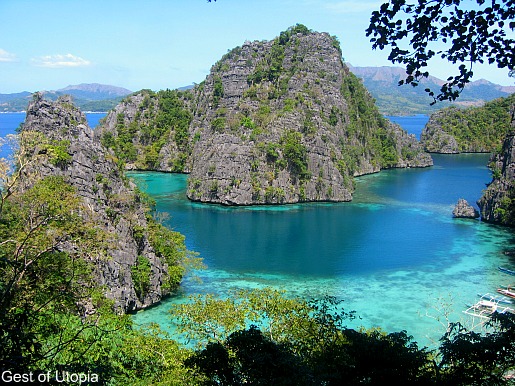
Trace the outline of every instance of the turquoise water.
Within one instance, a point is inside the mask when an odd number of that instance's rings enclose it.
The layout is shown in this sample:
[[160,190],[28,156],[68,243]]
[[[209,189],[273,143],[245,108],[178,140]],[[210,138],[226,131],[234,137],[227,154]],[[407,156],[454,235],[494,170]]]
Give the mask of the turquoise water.
[[199,252],[208,266],[207,270],[196,273],[202,282],[189,277],[185,279],[180,294],[151,309],[138,313],[134,318],[137,323],[156,322],[173,331],[167,312],[171,304],[184,301],[186,295],[198,293],[215,293],[226,296],[231,290],[272,286],[306,298],[332,295],[344,300],[346,310],[355,310],[361,318],[352,326],[381,327],[388,331],[407,330],[418,342],[429,345],[443,334],[444,326],[434,319],[448,312],[452,321],[464,320],[465,304],[473,302],[478,292],[495,292],[497,285],[509,283],[510,278],[496,270],[498,265],[513,265],[503,251],[511,248],[515,240],[509,230],[477,221],[452,219],[452,208],[461,196],[473,204],[491,177],[486,165],[489,155],[436,155],[434,168],[391,170],[358,178],[354,199],[351,203],[290,205],[277,207],[248,207],[236,208],[188,202],[185,195],[186,176],[160,173],[132,173],[133,177],[141,187],[157,200],[157,210],[171,214],[167,225],[186,235],[188,248]]

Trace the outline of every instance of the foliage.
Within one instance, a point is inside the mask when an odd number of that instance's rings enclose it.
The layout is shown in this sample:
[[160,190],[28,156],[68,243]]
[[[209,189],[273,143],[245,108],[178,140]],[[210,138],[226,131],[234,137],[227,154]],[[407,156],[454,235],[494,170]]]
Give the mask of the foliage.
[[197,256],[197,253],[187,250],[184,242],[186,237],[178,232],[169,229],[154,219],[148,219],[148,239],[157,256],[163,261],[167,268],[167,274],[163,280],[162,287],[163,291],[169,291],[174,290],[178,287],[183,276],[189,269],[199,269],[203,267],[201,261]]
[[284,201],[285,195],[284,189],[280,187],[268,186],[267,186],[265,190],[265,202],[271,203],[274,202],[279,202],[279,203]]
[[135,265],[131,266],[131,275],[136,293],[139,298],[142,299],[146,296],[150,285],[151,271],[150,261],[147,257],[139,255]]
[[200,348],[183,363],[205,378],[203,385],[283,384],[316,385],[368,384],[373,385],[393,384],[412,385],[493,385],[510,384],[506,377],[515,365],[515,316],[508,314],[494,314],[488,325],[489,332],[481,333],[466,330],[460,323],[452,324],[442,338],[439,350],[431,351],[419,347],[405,331],[387,333],[378,329],[358,330],[346,327],[346,322],[353,319],[356,315],[344,311],[340,302],[331,297],[310,301],[286,297],[279,290],[265,289],[237,293],[234,298],[216,299],[211,295],[195,297],[192,303],[176,307],[173,313],[182,322],[178,325],[200,344]]
[[459,323],[453,323],[441,340],[440,353],[442,357],[439,366],[439,371],[442,375],[443,384],[452,385],[467,385],[472,384],[495,385],[507,384],[506,372],[515,367],[515,320],[513,315],[495,313],[486,326],[493,329],[483,334],[467,330]]
[[[256,67],[253,73],[248,76],[247,80],[249,84],[254,85],[266,80],[273,83],[277,83],[284,71],[283,64],[285,53],[285,48],[290,44],[292,36],[298,34],[307,35],[312,32],[305,26],[301,24],[296,24],[285,31],[281,32],[279,36],[275,39],[269,52],[263,60]],[[284,90],[287,85],[287,79],[285,84],[281,85],[280,89]],[[272,98],[274,98],[279,95],[271,94]],[[282,95],[285,92],[281,91]]]
[[222,81],[220,77],[215,75],[214,79],[213,100],[213,104],[214,106],[218,106],[220,99],[224,94],[224,90]]
[[510,129],[511,119],[510,108],[515,102],[515,94],[505,98],[501,98],[488,102],[484,106],[478,107],[472,107],[465,109],[460,109],[453,107],[442,109],[431,117],[431,121],[439,127],[446,133],[453,136],[456,139],[459,152],[476,151],[493,151],[499,146]]
[[50,162],[54,165],[63,168],[67,165],[72,162],[72,156],[68,152],[69,147],[71,142],[67,140],[63,140],[61,141],[54,141],[46,146],[46,151],[49,157]]
[[[495,197],[497,202],[497,206],[494,210],[494,221],[504,225],[513,226],[515,223],[515,189],[511,186],[506,192],[502,192]],[[495,182],[495,176],[494,179]]]
[[308,370],[304,369],[300,360],[285,347],[265,337],[254,325],[248,329],[235,332],[230,335],[223,344],[218,342],[209,343],[207,347],[186,360],[185,364],[204,374],[210,380],[205,384],[224,385],[242,385],[246,384],[261,385],[314,385],[307,376]]
[[182,348],[155,324],[135,328],[127,317],[121,317],[109,314],[105,319],[111,324],[115,324],[117,329],[111,328],[111,333],[99,341],[95,342],[83,358],[83,368],[99,373],[101,381],[111,385],[189,385],[198,385],[195,375],[182,364],[189,355],[188,351]]
[[240,121],[240,125],[246,128],[251,129],[255,129],[256,127],[256,125],[250,117],[242,117]]
[[310,175],[308,170],[307,155],[307,149],[302,143],[302,134],[299,133],[292,130],[290,130],[281,136],[280,143],[283,156],[285,158],[292,173],[296,175],[301,179],[308,179]]
[[[78,215],[81,207],[74,190],[59,177],[48,177],[37,182],[29,189],[22,193],[11,193],[3,189],[3,204],[0,217],[0,368],[26,370],[41,361],[50,361],[71,343],[65,336],[64,326],[73,321],[77,312],[77,305],[91,296],[91,268],[81,256],[87,253],[100,241],[98,231],[85,225]],[[96,328],[93,320],[83,320],[69,339],[78,339],[88,330]],[[65,244],[70,242],[78,244],[74,255],[61,251]]]
[[[110,131],[104,130],[100,140],[104,146],[112,149],[121,161],[135,163],[140,169],[157,169],[161,163],[160,152],[163,146],[172,140],[177,146],[179,153],[176,161],[173,166],[174,171],[184,171],[185,162],[181,162],[191,151],[189,128],[193,116],[187,105],[190,93],[166,89],[156,93],[148,90],[142,90],[143,99],[134,117],[130,119],[122,113],[117,114],[116,135]],[[127,104],[132,99],[127,99]]]
[[[265,384],[331,385],[356,384],[367,378],[367,384],[383,384],[389,380],[395,380],[397,384],[423,384],[430,376],[426,369],[430,363],[427,351],[418,347],[405,332],[388,334],[375,330],[360,332],[345,327],[345,322],[355,316],[342,310],[338,301],[330,297],[320,300],[308,302],[298,299],[288,299],[280,292],[269,289],[238,293],[237,301],[230,299],[215,299],[211,296],[195,299],[195,306],[182,306],[179,310],[180,317],[200,334],[196,338],[203,337],[204,347],[184,363],[209,379],[205,384],[216,385]],[[211,330],[223,331],[223,334],[213,335],[198,328],[209,322]],[[241,327],[250,323],[254,323],[245,329]]]
[[429,77],[429,72],[425,70],[430,60],[438,56],[454,64],[459,64],[458,74],[449,77],[437,95],[428,88],[426,92],[435,99],[433,103],[439,100],[455,100],[473,75],[472,67],[474,63],[482,63],[486,61],[490,64],[495,63],[498,68],[505,68],[509,71],[515,70],[515,39],[507,32],[515,30],[515,2],[511,0],[494,0],[490,2],[476,0],[471,4],[462,0],[448,0],[420,1],[416,3],[408,3],[404,0],[395,0],[381,5],[380,10],[373,12],[366,34],[372,37],[373,49],[390,47],[389,61],[406,65],[406,79],[399,82],[417,86],[421,79]]
[[216,117],[218,118],[214,118],[211,122],[211,126],[212,130],[217,131],[223,131],[226,125],[226,119],[223,117]]
[[[351,155],[343,160],[351,175],[354,170],[357,156],[355,155],[368,153],[371,163],[378,165],[383,168],[394,166],[398,161],[398,154],[395,145],[396,142],[391,132],[386,130],[387,124],[386,120],[379,112],[374,103],[373,99],[359,80],[354,74],[350,73],[345,76],[341,86],[341,92],[348,103],[348,113],[350,120],[347,126],[347,130],[349,134],[358,138],[361,145],[353,143],[342,145],[342,155]],[[345,169],[341,163],[339,167],[340,172]]]

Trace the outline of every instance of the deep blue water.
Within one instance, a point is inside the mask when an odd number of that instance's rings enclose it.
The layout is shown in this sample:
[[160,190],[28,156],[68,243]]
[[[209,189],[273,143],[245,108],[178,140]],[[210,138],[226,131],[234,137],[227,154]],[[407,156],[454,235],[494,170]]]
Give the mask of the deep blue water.
[[462,313],[466,304],[475,301],[478,292],[494,292],[499,284],[507,284],[511,279],[497,270],[498,265],[515,266],[502,251],[512,248],[515,240],[510,230],[473,220],[452,219],[452,209],[461,196],[474,204],[490,179],[490,173],[486,166],[489,155],[466,154],[462,155],[434,155],[435,166],[423,169],[396,169],[358,178],[354,200],[349,203],[246,207],[235,208],[189,202],[184,194],[187,176],[158,173],[132,173],[138,184],[157,201],[157,210],[171,214],[166,224],[185,235],[188,248],[199,252],[208,268],[196,273],[201,282],[190,277],[185,278],[180,294],[149,310],[138,313],[134,318],[137,323],[157,322],[174,332],[168,311],[171,304],[185,301],[187,295],[198,293],[215,293],[225,296],[233,290],[272,286],[306,298],[330,295],[343,299],[346,310],[355,310],[362,319],[353,323],[367,327],[379,326],[389,331],[406,330],[423,344],[433,344],[444,332],[444,326],[435,319],[449,313],[451,321],[475,322]]
[[420,135],[425,125],[429,119],[429,116],[420,114],[412,116],[385,116],[393,122],[398,124],[410,133],[415,134],[420,141]]

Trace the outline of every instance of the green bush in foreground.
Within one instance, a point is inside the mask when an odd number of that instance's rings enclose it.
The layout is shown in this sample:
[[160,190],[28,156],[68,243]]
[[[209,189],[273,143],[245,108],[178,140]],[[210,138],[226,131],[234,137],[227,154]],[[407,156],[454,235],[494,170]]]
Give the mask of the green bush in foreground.
[[362,385],[499,385],[510,384],[509,375],[515,364],[515,316],[495,314],[487,325],[489,332],[482,334],[466,330],[461,324],[450,324],[438,351],[419,348],[406,331],[387,333],[378,329],[358,330],[345,327],[345,322],[353,318],[355,314],[343,312],[338,301],[331,297],[313,301],[286,298],[283,293],[269,289],[241,292],[233,298],[217,299],[210,295],[195,297],[191,303],[177,307],[172,311],[179,321],[179,329],[199,345],[199,349],[184,362],[201,377],[205,377],[203,384],[208,385]]

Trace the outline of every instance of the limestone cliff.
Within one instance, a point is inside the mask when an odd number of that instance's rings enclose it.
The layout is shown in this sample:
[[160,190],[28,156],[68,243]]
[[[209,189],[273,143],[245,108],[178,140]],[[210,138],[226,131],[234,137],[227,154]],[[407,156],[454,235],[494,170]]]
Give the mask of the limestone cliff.
[[439,120],[442,115],[447,113],[447,111],[454,111],[452,110],[442,110],[431,115],[421,134],[421,141],[426,151],[433,153],[456,154],[460,152],[458,144],[454,136],[446,132],[443,128]]
[[[338,40],[325,33],[315,33],[298,24],[271,41],[248,42],[232,50],[213,66],[206,80],[187,93],[175,92],[173,101],[167,102],[176,109],[167,108],[168,119],[163,118],[163,103],[159,92],[153,102],[153,95],[144,91],[129,98],[108,116],[99,134],[104,144],[114,150],[132,168],[190,172],[187,195],[191,200],[236,205],[314,201],[349,201],[352,197],[353,177],[391,167],[423,167],[432,165],[432,161],[414,137],[382,117],[368,92],[343,63]],[[162,127],[161,134],[147,142],[149,127]],[[147,163],[148,149],[158,143],[158,149]]]
[[[28,142],[21,141],[21,145],[31,162],[24,170],[25,188],[35,180],[49,176],[62,176],[67,183],[74,187],[78,196],[82,199],[84,210],[81,216],[94,227],[102,230],[107,237],[104,251],[84,257],[93,263],[97,283],[104,288],[106,296],[114,300],[116,308],[124,313],[146,307],[155,303],[172,290],[175,284],[171,280],[177,268],[154,248],[153,233],[161,229],[148,214],[149,208],[137,191],[134,184],[127,179],[115,161],[115,157],[100,144],[89,127],[84,114],[74,106],[68,97],[62,97],[56,102],[44,100],[41,94],[35,94],[28,107],[26,119],[21,131],[22,138],[36,138],[34,147]],[[142,275],[135,279],[134,274],[146,269],[147,275],[143,283]],[[73,253],[73,243],[66,247],[67,252]]]
[[482,220],[503,225],[515,226],[515,105],[513,105],[511,111],[511,123],[512,131],[506,135],[501,151],[493,156],[490,166],[493,170],[493,179],[478,202],[480,208]]
[[452,154],[464,152],[492,152],[499,148],[502,143],[504,137],[509,130],[510,122],[509,108],[515,100],[515,94],[508,97],[496,99],[480,107],[472,107],[465,109],[454,107],[446,108],[432,114],[421,135],[421,142],[427,152],[442,153]]
[[338,41],[325,33],[314,33],[301,26],[295,26],[272,41],[246,43],[225,55],[212,69],[205,82],[196,89],[197,111],[193,119],[191,132],[197,138],[192,151],[192,169],[188,184],[188,197],[193,200],[234,205],[277,203],[290,203],[302,201],[346,201],[351,199],[353,190],[352,177],[391,167],[426,166],[433,164],[431,158],[424,153],[415,139],[382,117],[375,106],[373,100],[360,82],[343,63]]

